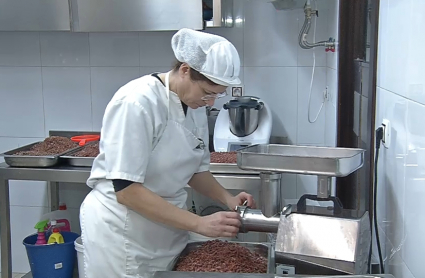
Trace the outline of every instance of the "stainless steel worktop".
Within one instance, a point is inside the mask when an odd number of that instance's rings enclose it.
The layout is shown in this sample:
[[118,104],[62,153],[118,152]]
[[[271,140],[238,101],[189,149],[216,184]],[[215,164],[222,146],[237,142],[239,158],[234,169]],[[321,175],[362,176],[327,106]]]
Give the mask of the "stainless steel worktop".
[[[1,264],[1,278],[11,278],[12,273],[11,254],[11,236],[10,213],[9,186],[9,180],[20,180],[47,181],[48,185],[50,202],[52,211],[58,209],[59,201],[59,182],[78,184],[79,183],[84,187],[90,174],[91,167],[77,167],[65,165],[61,165],[48,168],[23,168],[11,167],[4,163],[0,163],[0,207],[1,255],[2,259]],[[210,170],[218,181],[227,189],[244,190],[248,191],[253,190],[258,190],[261,182],[258,172],[244,171],[240,169],[235,165],[211,164]]]
[[285,275],[261,274],[252,274],[230,273],[213,273],[191,272],[177,272],[161,271],[154,274],[153,278],[278,278],[282,277],[313,278],[394,278],[394,276],[388,274],[380,275],[354,275],[332,276],[322,276],[300,275]]
[[33,180],[46,181],[63,182],[86,183],[88,176],[89,178],[91,167],[74,167],[63,165],[65,166],[57,166],[49,168],[24,168],[10,167],[5,163],[0,163],[0,178],[4,180]]
[[[90,174],[91,167],[76,167],[64,165],[47,168],[22,168],[10,167],[4,163],[0,163],[0,180],[29,180],[55,182],[68,182],[85,184]],[[249,191],[252,190],[257,190],[260,183],[260,175],[253,172],[244,172],[248,174],[243,174],[242,170],[236,171],[230,166],[226,171],[226,168],[222,166],[214,166],[212,165],[210,170],[214,176],[226,189],[245,190]]]
[[[49,181],[62,182],[85,183],[90,175],[91,167],[79,167],[64,165],[55,166],[47,168],[26,168],[10,167],[5,163],[0,163],[0,179],[11,180],[34,180]],[[239,169],[236,165],[228,164],[230,165],[211,164],[210,171],[216,176],[224,176],[235,175],[247,177],[258,177],[259,173],[251,171],[246,171]]]
[[[251,274],[229,273],[206,273],[184,272],[175,272],[161,271],[154,274],[153,278],[292,278],[290,277],[297,278],[394,278],[394,276],[389,274],[379,275],[356,275],[334,276],[320,276],[298,275],[284,275],[262,274]],[[25,278],[30,278],[34,277],[30,273],[22,277]],[[78,274],[74,274],[74,278],[78,278]]]

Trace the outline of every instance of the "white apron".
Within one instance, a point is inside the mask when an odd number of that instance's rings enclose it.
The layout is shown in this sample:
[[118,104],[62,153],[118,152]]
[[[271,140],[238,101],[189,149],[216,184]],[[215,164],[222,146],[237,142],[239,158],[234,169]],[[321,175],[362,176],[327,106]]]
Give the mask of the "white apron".
[[[188,240],[188,232],[151,221],[117,202],[112,181],[105,180],[97,183],[84,201],[81,207],[80,218],[84,251],[84,258],[85,274],[87,278],[102,278],[109,277],[118,278],[151,277],[155,271],[164,270],[171,260],[183,250]],[[144,186],[175,206],[186,209],[187,194],[184,188],[193,175],[198,171],[204,152],[204,145],[201,140],[204,130],[195,129],[193,133],[170,117],[170,105],[176,105],[176,100],[169,95],[169,74],[166,74],[166,88],[168,100],[168,121],[161,138],[154,148],[149,160],[145,178]]]

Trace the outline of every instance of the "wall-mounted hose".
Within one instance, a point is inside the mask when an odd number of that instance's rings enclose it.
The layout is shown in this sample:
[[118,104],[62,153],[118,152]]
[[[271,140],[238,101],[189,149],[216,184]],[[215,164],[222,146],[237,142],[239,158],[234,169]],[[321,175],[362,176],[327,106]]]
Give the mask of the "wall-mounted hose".
[[318,16],[318,11],[312,9],[310,4],[307,2],[304,8],[305,18],[304,23],[299,35],[299,44],[301,48],[305,49],[309,49],[320,46],[323,46],[327,48],[327,51],[334,51],[335,49],[335,40],[331,38],[327,41],[323,41],[311,43],[308,42],[306,38],[310,30],[312,17],[314,16]]

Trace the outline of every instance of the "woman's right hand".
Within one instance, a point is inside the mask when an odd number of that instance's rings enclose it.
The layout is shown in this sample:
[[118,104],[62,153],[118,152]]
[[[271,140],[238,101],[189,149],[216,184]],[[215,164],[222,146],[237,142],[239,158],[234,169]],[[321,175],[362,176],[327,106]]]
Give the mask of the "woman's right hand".
[[203,235],[209,237],[230,237],[228,238],[234,237],[238,234],[241,224],[240,215],[235,212],[227,212],[221,211],[223,212],[219,212],[206,216],[200,217],[197,224],[197,228],[195,232]]

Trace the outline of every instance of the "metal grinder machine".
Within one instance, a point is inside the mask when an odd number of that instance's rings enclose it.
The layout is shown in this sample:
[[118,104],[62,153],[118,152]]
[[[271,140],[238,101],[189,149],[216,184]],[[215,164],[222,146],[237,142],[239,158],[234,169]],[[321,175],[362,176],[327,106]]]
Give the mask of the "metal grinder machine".
[[[335,270],[349,274],[366,274],[368,270],[368,257],[371,244],[371,228],[367,211],[350,210],[344,209],[338,198],[331,196],[331,183],[332,177],[345,177],[362,167],[364,162],[364,150],[360,149],[294,146],[266,144],[259,144],[240,149],[237,154],[237,162],[240,169],[247,170],[253,170],[261,173],[261,191],[260,195],[261,209],[254,209],[244,206],[240,206],[236,208],[242,219],[242,226],[240,231],[245,233],[252,231],[270,233],[275,250],[276,256],[282,257]],[[281,207],[281,173],[312,175],[317,175],[317,195],[303,195],[296,204]],[[330,206],[314,206],[308,204],[308,200],[330,202]]]

